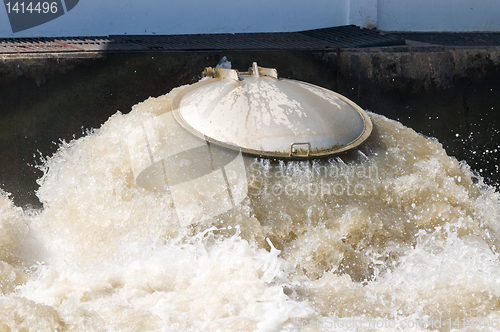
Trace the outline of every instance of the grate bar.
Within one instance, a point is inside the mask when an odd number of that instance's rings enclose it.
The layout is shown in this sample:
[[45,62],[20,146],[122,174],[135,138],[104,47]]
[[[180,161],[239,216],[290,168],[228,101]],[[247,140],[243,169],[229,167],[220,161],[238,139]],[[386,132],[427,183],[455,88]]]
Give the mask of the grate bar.
[[8,38],[0,39],[0,53],[79,52],[91,51],[96,52],[144,51],[178,51],[201,50],[326,50],[334,48],[352,48],[381,46],[402,45],[406,44],[404,38],[381,34],[376,31],[364,29],[354,26],[335,27],[295,32],[267,33],[210,34],[186,35],[120,35],[85,37],[39,38]]

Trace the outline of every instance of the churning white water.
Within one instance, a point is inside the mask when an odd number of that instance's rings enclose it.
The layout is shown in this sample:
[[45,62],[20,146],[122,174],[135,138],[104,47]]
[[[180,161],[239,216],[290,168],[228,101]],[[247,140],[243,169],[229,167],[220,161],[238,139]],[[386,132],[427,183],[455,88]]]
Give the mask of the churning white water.
[[5,192],[0,198],[0,331],[386,331],[390,330],[493,331],[500,328],[500,194],[476,179],[467,165],[447,155],[439,143],[380,115],[370,114],[374,124],[373,134],[356,150],[324,161],[281,162],[244,156],[247,194],[238,206],[216,216],[181,224],[170,190],[147,190],[136,185],[129,150],[129,138],[137,127],[168,111],[177,88],[172,93],[137,104],[129,114],[115,114],[99,129],[80,139],[62,145],[57,153],[45,161],[38,195],[44,206],[41,211],[25,211],[13,205]]

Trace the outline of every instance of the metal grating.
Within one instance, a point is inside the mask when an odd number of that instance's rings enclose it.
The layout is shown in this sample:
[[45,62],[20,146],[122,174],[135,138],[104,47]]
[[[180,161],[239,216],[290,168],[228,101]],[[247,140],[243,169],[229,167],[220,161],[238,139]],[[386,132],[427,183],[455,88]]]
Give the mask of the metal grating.
[[405,41],[404,38],[381,33],[373,30],[365,29],[361,29],[358,27],[351,25],[349,26],[343,26],[334,28],[330,28],[311,30],[301,32],[300,34],[318,39],[328,44],[332,47],[351,48],[374,47],[389,46],[404,45]]
[[355,26],[342,26],[337,27],[296,32],[270,33],[207,34],[191,35],[120,35],[105,37],[75,37],[53,38],[12,38],[0,39],[0,53],[65,52],[85,51],[100,52],[143,51],[231,50],[324,50],[340,48],[351,48],[381,46],[402,45],[406,44],[404,38],[389,35],[385,35],[373,30],[362,29]]
[[435,45],[448,46],[467,46],[471,47],[478,46],[500,46],[500,32],[481,32],[455,33],[445,32],[441,33],[431,32],[407,32],[405,33],[396,33],[393,35],[406,39]]
[[67,49],[63,46],[53,42],[50,38],[19,38],[13,39],[0,39],[0,53],[20,53],[43,52],[57,52],[70,51]]
[[122,50],[127,51],[140,50],[144,50],[144,47],[140,46],[141,45],[131,43],[127,41],[121,40],[120,36],[112,37],[75,37],[57,38],[56,40],[59,42],[84,51],[102,51],[100,52],[109,51],[118,51]]
[[115,38],[142,46],[148,50],[229,50],[233,49],[240,50],[268,49],[272,50],[277,49],[323,49],[327,48],[324,41],[297,33],[250,33],[246,34],[227,34],[193,35],[150,36],[112,36]]

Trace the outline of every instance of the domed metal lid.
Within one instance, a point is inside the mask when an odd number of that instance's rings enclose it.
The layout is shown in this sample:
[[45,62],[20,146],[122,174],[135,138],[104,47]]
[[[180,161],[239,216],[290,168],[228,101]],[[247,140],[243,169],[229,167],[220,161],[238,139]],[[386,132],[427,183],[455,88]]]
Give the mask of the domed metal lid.
[[343,96],[332,91],[310,84],[293,80],[279,78],[276,69],[258,67],[255,62],[248,72],[240,72],[232,69],[206,68],[204,74],[207,78],[186,88],[178,93],[172,104],[174,117],[180,125],[193,134],[205,140],[233,149],[239,149],[243,152],[254,155],[284,158],[306,158],[326,156],[350,149],[362,143],[371,134],[372,126],[370,118],[359,106]]

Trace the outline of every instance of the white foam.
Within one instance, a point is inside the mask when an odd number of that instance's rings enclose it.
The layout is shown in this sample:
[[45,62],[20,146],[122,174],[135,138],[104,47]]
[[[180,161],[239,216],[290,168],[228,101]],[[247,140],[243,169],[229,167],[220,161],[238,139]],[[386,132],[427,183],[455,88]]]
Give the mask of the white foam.
[[[438,142],[421,136],[397,122],[370,113],[375,127],[372,136],[356,151],[319,162],[277,162],[245,157],[249,192],[237,208],[193,225],[179,226],[173,199],[168,191],[143,189],[135,184],[128,147],[128,138],[135,128],[168,110],[173,94],[147,100],[138,105],[127,115],[115,114],[99,129],[78,140],[63,144],[57,153],[46,161],[38,195],[44,204],[43,210],[27,214],[14,206],[4,194],[0,198],[0,313],[0,329],[60,330],[257,331],[282,331],[367,330],[362,327],[347,327],[349,322],[387,321],[396,324],[399,331],[418,320],[434,321],[439,318],[443,325],[436,330],[447,331],[447,319],[498,319],[500,293],[499,234],[499,194],[487,186],[473,184],[470,168],[447,156]],[[451,326],[457,330],[469,331],[467,326]],[[371,326],[372,330],[383,331],[385,327]],[[416,326],[413,330],[424,330],[429,327]]]

